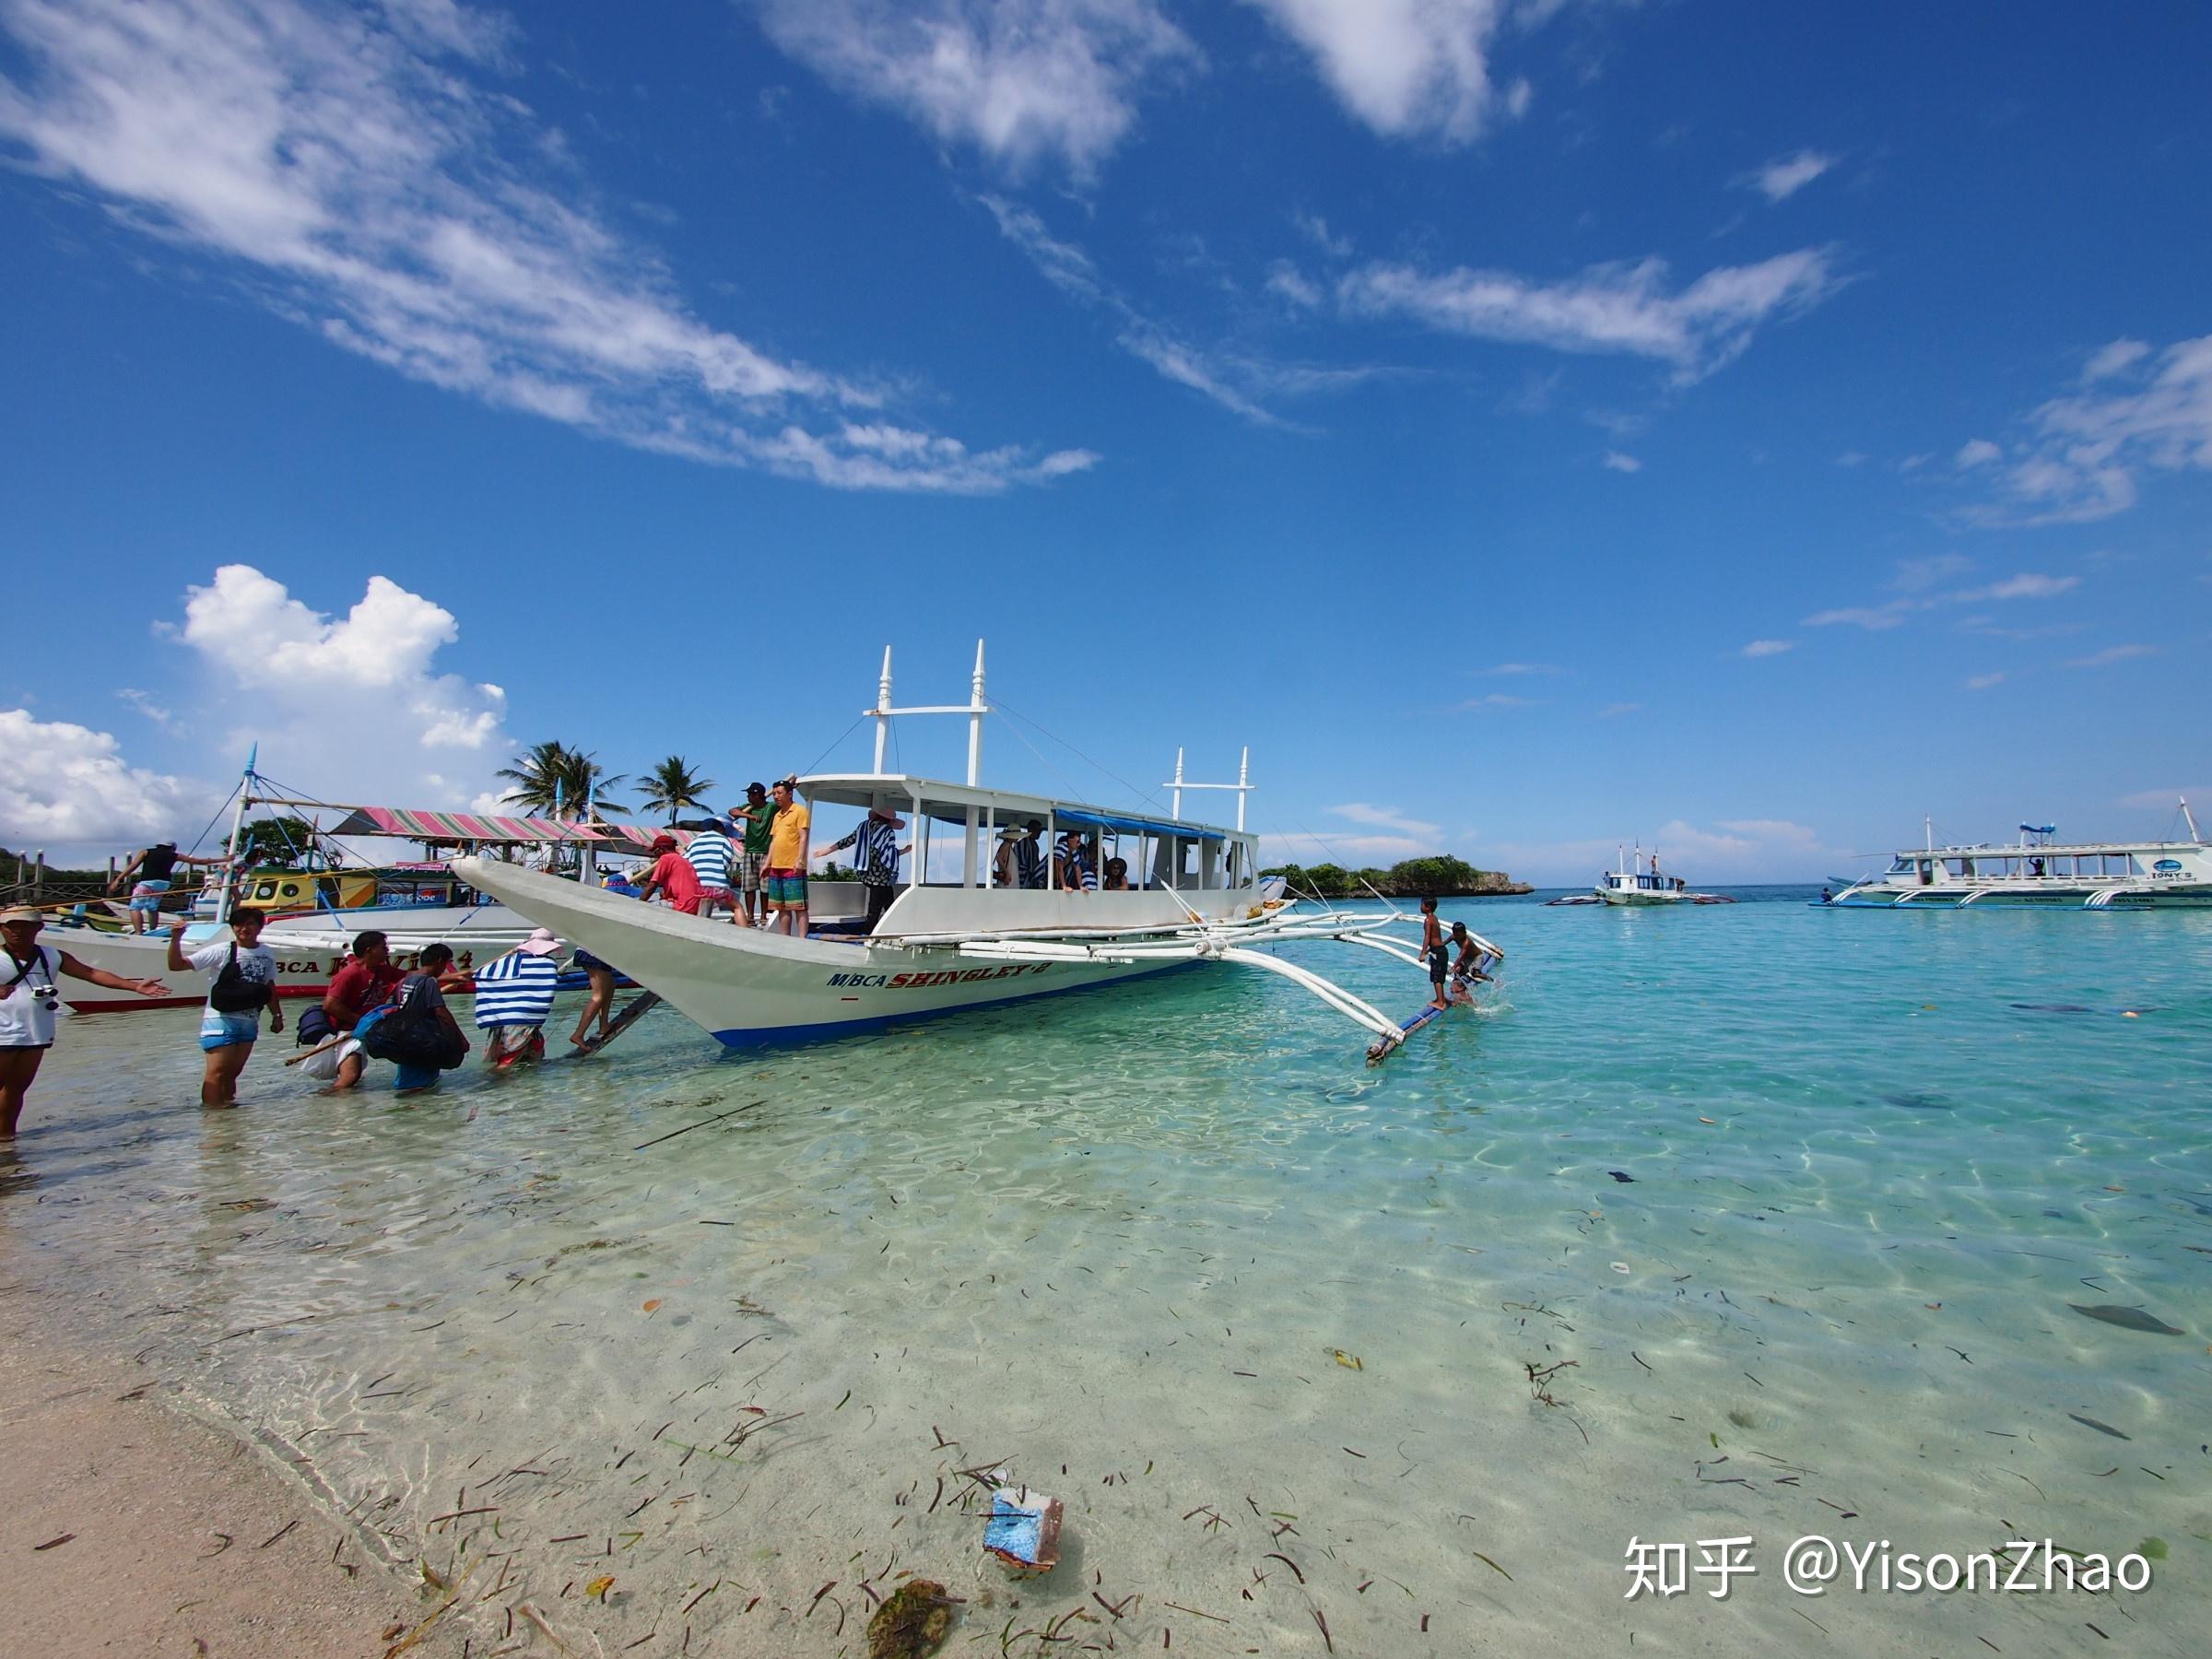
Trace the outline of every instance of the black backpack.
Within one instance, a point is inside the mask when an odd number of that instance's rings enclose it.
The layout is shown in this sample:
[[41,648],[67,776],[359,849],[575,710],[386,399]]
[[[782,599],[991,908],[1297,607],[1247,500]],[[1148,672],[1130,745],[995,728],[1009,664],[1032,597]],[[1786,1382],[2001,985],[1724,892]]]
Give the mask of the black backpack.
[[375,1021],[360,1038],[363,1050],[371,1056],[402,1065],[443,1070],[462,1065],[469,1048],[465,1037],[456,1040],[429,1006],[426,991],[433,982],[426,975],[418,975],[409,980],[405,995],[396,1007]]
[[226,1014],[258,1013],[266,1004],[274,987],[250,981],[238,965],[238,945],[233,942],[226,963],[210,988],[209,1004],[216,1011]]

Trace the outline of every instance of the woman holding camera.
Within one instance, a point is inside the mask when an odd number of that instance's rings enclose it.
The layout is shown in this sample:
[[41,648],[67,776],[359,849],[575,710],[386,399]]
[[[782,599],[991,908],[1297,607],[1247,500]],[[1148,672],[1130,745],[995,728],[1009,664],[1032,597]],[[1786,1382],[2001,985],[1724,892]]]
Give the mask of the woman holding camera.
[[13,1141],[28,1089],[35,1078],[46,1050],[53,1044],[60,1001],[56,975],[67,975],[109,988],[132,991],[149,997],[168,995],[168,986],[158,978],[134,981],[83,964],[65,951],[36,943],[44,920],[36,909],[18,908],[0,913],[0,1143]]

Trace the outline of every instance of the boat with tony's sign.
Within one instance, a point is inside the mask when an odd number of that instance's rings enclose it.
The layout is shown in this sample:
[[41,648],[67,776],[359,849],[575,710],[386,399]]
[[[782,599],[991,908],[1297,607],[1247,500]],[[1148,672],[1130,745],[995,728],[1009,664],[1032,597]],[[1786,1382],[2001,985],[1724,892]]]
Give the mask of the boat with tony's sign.
[[2185,799],[2178,806],[2188,841],[2060,842],[2053,825],[2021,824],[2017,843],[1936,846],[1930,823],[1923,847],[1900,850],[1885,873],[1852,883],[1823,901],[1828,907],[1939,910],[1976,907],[2125,911],[2212,906],[2212,845],[2205,841]]

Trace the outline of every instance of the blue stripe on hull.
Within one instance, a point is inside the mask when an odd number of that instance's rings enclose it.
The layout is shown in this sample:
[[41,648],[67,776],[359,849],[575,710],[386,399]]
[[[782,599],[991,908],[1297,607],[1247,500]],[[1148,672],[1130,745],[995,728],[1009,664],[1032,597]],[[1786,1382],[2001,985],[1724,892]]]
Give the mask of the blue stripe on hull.
[[724,1045],[734,1050],[748,1050],[833,1040],[954,1015],[980,1013],[1046,997],[1102,990],[1129,984],[1201,965],[1194,961],[1180,961],[1139,972],[1078,985],[1057,987],[992,1001],[829,1022],[759,1029],[735,1028],[711,1033]]

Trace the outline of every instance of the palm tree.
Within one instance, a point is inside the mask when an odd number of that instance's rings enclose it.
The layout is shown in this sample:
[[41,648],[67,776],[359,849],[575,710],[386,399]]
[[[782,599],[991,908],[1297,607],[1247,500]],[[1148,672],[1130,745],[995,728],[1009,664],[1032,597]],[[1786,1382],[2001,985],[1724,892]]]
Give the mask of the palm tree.
[[667,809],[669,824],[673,825],[680,808],[704,805],[708,794],[716,787],[715,782],[694,772],[681,757],[671,755],[657,765],[641,781],[641,807],[650,810]]
[[535,743],[526,754],[516,758],[512,767],[499,770],[494,775],[513,784],[504,798],[530,815],[546,816],[556,812],[581,815],[588,799],[602,811],[622,812],[626,810],[607,797],[612,787],[625,781],[619,775],[606,775],[591,754],[570,748],[557,740]]

